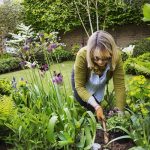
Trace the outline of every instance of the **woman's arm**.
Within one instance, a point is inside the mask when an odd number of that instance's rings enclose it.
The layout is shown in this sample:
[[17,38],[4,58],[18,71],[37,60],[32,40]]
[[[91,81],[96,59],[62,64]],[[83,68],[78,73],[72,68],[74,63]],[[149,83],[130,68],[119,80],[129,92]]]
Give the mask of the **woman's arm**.
[[86,51],[85,49],[81,49],[78,53],[76,57],[74,68],[75,87],[79,96],[80,96],[83,101],[88,101],[88,100],[92,95],[86,90],[85,86],[87,81],[88,71],[87,64],[86,55]]
[[120,108],[118,109],[122,111],[124,110],[125,102],[125,74],[123,68],[123,64],[121,56],[121,53],[119,53],[119,58],[116,68],[113,73],[113,80],[115,93],[116,101],[116,107]]

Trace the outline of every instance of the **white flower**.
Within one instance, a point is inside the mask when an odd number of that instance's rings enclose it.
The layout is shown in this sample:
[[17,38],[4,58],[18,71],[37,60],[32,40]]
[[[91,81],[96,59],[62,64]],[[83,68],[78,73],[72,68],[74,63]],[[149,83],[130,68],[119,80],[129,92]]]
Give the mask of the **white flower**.
[[133,50],[135,46],[136,45],[129,45],[129,46],[122,49],[122,51],[126,53],[127,55],[131,56],[133,54]]

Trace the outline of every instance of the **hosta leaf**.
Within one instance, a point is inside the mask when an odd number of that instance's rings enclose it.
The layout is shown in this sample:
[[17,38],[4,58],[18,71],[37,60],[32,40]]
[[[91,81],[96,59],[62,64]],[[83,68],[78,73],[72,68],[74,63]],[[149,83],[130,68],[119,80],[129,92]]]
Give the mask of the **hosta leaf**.
[[48,141],[54,143],[55,141],[55,135],[54,128],[56,124],[56,122],[58,118],[58,116],[55,116],[55,115],[51,117],[49,121],[47,131],[47,135]]

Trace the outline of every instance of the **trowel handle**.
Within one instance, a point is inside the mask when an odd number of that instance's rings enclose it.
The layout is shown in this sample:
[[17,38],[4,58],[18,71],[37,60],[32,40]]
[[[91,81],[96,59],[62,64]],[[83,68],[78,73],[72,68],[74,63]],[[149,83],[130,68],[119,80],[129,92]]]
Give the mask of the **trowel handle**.
[[104,132],[104,143],[107,144],[109,140],[108,135],[106,128],[106,123],[103,119],[102,121],[102,124]]

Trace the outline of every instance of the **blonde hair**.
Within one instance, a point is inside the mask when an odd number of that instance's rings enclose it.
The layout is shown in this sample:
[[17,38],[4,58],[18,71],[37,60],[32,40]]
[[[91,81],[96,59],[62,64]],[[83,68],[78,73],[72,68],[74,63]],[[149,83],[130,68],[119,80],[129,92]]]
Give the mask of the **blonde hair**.
[[94,64],[92,60],[93,55],[95,52],[100,54],[99,55],[103,58],[106,58],[111,57],[111,61],[112,69],[114,70],[116,66],[116,64],[118,60],[118,48],[114,40],[114,39],[108,32],[100,30],[101,31],[97,31],[92,34],[89,38],[87,44],[87,60],[88,66],[89,68],[93,68],[94,66]]

